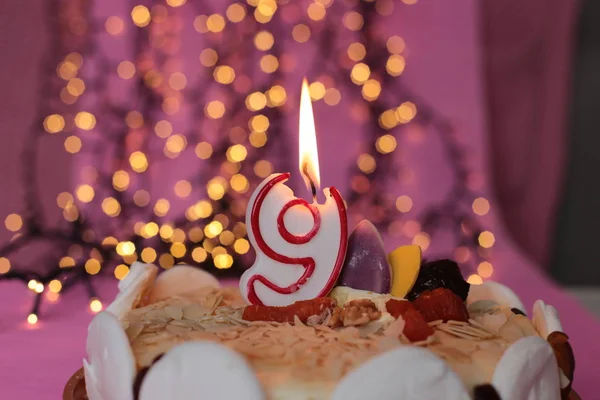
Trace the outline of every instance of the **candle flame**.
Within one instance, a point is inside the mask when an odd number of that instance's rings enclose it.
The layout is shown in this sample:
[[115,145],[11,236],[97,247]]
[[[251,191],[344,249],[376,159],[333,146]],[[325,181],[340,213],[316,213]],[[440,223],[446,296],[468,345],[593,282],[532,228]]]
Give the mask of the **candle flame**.
[[313,191],[313,196],[316,196],[316,191],[320,186],[320,175],[314,118],[308,83],[305,78],[302,84],[300,104],[299,131],[299,168],[307,187]]

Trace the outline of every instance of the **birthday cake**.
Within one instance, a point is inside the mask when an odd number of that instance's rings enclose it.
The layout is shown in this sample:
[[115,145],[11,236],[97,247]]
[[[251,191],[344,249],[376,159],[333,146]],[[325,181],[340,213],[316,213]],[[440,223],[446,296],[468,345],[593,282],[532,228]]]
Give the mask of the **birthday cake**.
[[[288,306],[249,305],[236,287],[222,287],[210,274],[189,266],[177,266],[157,276],[157,266],[135,263],[127,277],[119,283],[119,294],[106,310],[95,317],[90,326],[84,370],[87,395],[90,400],[219,399],[442,399],[567,399],[573,377],[573,354],[554,308],[539,301],[534,304],[531,320],[525,316],[523,304],[511,290],[500,284],[488,281],[481,285],[470,285],[463,280],[456,264],[448,260],[419,263],[413,284],[405,284],[406,298],[338,285],[326,296],[296,302]],[[405,246],[390,255],[390,261],[403,261],[411,270],[406,254],[415,253],[413,246]]]
[[258,185],[249,200],[246,218],[247,235],[257,256],[254,264],[240,277],[239,288],[222,287],[212,275],[190,266],[177,266],[158,275],[157,266],[135,263],[121,282],[116,299],[90,323],[87,341],[87,356],[82,363],[87,397],[91,400],[239,399],[254,400],[474,399],[481,400],[563,400],[569,397],[574,371],[574,356],[555,309],[538,299],[528,319],[522,302],[508,287],[490,281],[474,286],[464,280],[458,265],[451,260],[423,261],[419,246],[401,246],[387,255],[377,229],[368,221],[361,222],[349,236],[345,202],[335,187],[324,189],[325,203],[318,203],[319,172],[314,127],[307,82],[303,84],[300,112],[300,171],[313,195],[313,204],[295,196],[286,183],[290,173],[273,174]]

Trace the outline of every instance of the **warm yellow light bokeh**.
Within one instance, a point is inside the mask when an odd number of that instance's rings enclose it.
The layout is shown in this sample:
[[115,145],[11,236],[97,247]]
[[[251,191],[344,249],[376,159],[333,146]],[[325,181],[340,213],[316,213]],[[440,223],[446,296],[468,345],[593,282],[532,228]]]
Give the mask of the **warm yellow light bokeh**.
[[103,305],[101,301],[97,299],[92,299],[89,304],[89,306],[90,310],[94,313],[98,313],[103,310]]
[[124,22],[120,17],[116,16],[111,16],[106,19],[105,24],[105,28],[107,32],[111,35],[115,36],[118,35],[123,32],[124,26]]
[[93,275],[97,274],[99,273],[101,269],[101,265],[99,261],[95,259],[91,258],[86,261],[85,265],[85,269],[88,274]]
[[223,230],[223,225],[218,221],[213,221],[211,222],[205,226],[204,232],[205,236],[209,238],[213,238],[219,235]]
[[262,51],[266,51],[270,49],[271,49],[274,44],[274,37],[270,32],[266,31],[260,31],[255,35],[254,39],[254,43],[257,49]]
[[423,232],[418,232],[414,237],[412,241],[412,245],[417,245],[421,247],[422,251],[425,251],[429,246],[431,241],[430,237],[427,233]]
[[401,212],[405,213],[410,211],[412,209],[413,203],[412,199],[408,196],[407,195],[403,195],[398,197],[395,204],[397,209]]
[[244,238],[240,238],[235,241],[234,246],[234,250],[239,254],[245,254],[249,251],[250,247],[250,246],[249,242],[245,239]]
[[204,111],[206,116],[212,119],[217,119],[221,118],[224,114],[225,112],[225,108],[224,104],[220,101],[216,100],[212,101],[210,101],[206,106]]
[[156,201],[153,211],[158,216],[165,216],[169,211],[170,207],[170,203],[168,199],[161,198]]
[[258,111],[263,109],[267,104],[267,98],[263,93],[259,92],[254,92],[247,96],[245,103],[247,108],[252,111]]
[[142,5],[137,5],[132,9],[131,13],[131,17],[135,25],[139,27],[144,27],[149,24],[151,20],[151,16],[150,12],[148,8]]
[[162,254],[159,258],[159,264],[162,268],[166,269],[170,269],[175,263],[175,261],[172,255],[168,254]]
[[304,43],[308,41],[310,37],[311,34],[310,29],[307,25],[301,24],[295,25],[292,31],[292,36],[294,40],[300,43]]
[[486,248],[492,248],[495,242],[495,237],[492,232],[488,231],[482,231],[479,236],[478,241],[481,247]]
[[388,50],[391,54],[399,54],[403,52],[405,48],[405,43],[404,39],[398,36],[392,36],[386,41],[386,46]]
[[244,19],[246,15],[246,11],[244,6],[238,3],[234,3],[230,5],[229,5],[226,11],[226,15],[230,22],[236,23],[240,22]]
[[335,88],[328,88],[326,91],[324,98],[324,102],[328,105],[333,106],[337,105],[340,102],[341,98],[341,94],[339,90]]
[[134,151],[136,152],[131,153],[129,157],[129,162],[133,171],[140,173],[145,171],[148,167],[148,162],[146,157],[145,154],[139,151]]
[[193,250],[191,255],[192,255],[193,260],[197,262],[202,262],[206,260],[208,254],[207,251],[200,247],[198,247]]
[[116,279],[121,280],[126,277],[129,272],[129,268],[127,265],[123,264],[119,264],[115,269],[114,271],[114,275]]
[[123,61],[118,65],[117,69],[117,73],[121,79],[130,79],[134,76],[136,71],[135,66],[132,62],[128,61]]
[[325,18],[326,14],[326,10],[324,6],[321,4],[317,2],[310,4],[307,9],[307,13],[310,19],[314,20],[315,21],[319,21]]
[[369,174],[373,172],[376,168],[376,161],[370,154],[364,153],[358,157],[357,161],[357,165],[361,171],[367,174]]
[[47,132],[52,134],[57,133],[63,130],[65,126],[65,121],[62,115],[57,114],[53,114],[46,117],[43,123],[44,128]]
[[3,257],[0,257],[0,274],[4,274],[10,271],[11,267],[11,263],[10,262],[7,258]]
[[23,222],[22,217],[18,214],[13,213],[8,215],[5,219],[5,227],[10,231],[15,232],[19,231],[22,227],[23,226]]
[[351,73],[351,78],[353,83],[358,84],[363,84],[369,79],[370,75],[370,70],[369,66],[363,63],[358,63],[353,66]]
[[273,55],[269,54],[268,55],[264,55],[261,59],[259,64],[262,71],[266,73],[272,73],[276,71],[279,67],[279,62],[277,58]]
[[185,75],[181,72],[175,72],[170,75],[169,80],[169,86],[175,90],[183,90],[187,85],[187,79]]
[[357,31],[361,29],[364,23],[364,19],[360,13],[353,11],[349,11],[344,15],[343,19],[343,23],[345,27],[352,31]]
[[491,263],[486,261],[483,261],[478,265],[477,272],[482,278],[488,278],[492,276],[494,269]]
[[210,143],[206,142],[201,142],[196,145],[195,152],[196,156],[201,159],[206,159],[210,158],[213,152],[212,146]]
[[417,112],[416,105],[411,102],[403,102],[396,110],[396,114],[397,118],[400,123],[407,123],[411,121],[415,117]]
[[226,153],[227,159],[231,162],[240,162],[244,160],[247,156],[248,153],[246,147],[240,144],[236,144],[228,148]]
[[70,136],[65,139],[64,144],[65,150],[69,153],[74,154],[80,151],[82,146],[82,143],[79,137],[75,136]]
[[386,134],[378,138],[376,142],[376,147],[377,151],[383,154],[388,154],[394,151],[397,146],[397,142],[394,136],[390,134]]
[[202,50],[200,54],[200,61],[203,66],[207,67],[211,67],[215,65],[218,60],[218,55],[216,51],[210,48],[209,48]]
[[223,65],[216,67],[213,73],[213,76],[216,81],[222,84],[229,84],[233,82],[235,78],[235,72],[233,68],[227,65]]
[[252,146],[258,148],[262,147],[266,144],[267,140],[267,136],[265,132],[261,132],[255,131],[250,134],[249,139],[250,142]]
[[180,180],[178,181],[177,181],[174,187],[174,191],[177,196],[183,198],[189,197],[192,191],[192,187],[189,181],[185,180]]
[[82,111],[77,113],[74,120],[77,127],[83,130],[90,130],[94,128],[96,124],[96,120],[95,116],[91,113],[86,111]]
[[231,255],[227,254],[218,254],[214,259],[214,265],[219,269],[226,269],[231,267],[233,263],[233,259]]
[[113,175],[112,180],[112,184],[114,188],[118,191],[124,191],[128,188],[130,183],[130,179],[129,175],[126,171],[122,170],[117,170]]
[[224,29],[226,22],[224,18],[219,14],[213,14],[208,17],[208,18],[206,22],[206,25],[209,31],[217,33],[222,31]]
[[92,186],[91,186],[87,184],[83,184],[76,187],[75,192],[76,196],[80,201],[84,203],[88,203],[92,201],[94,199],[95,195],[95,191]]
[[372,79],[368,79],[364,84],[362,88],[362,95],[364,99],[368,101],[372,101],[376,100],[379,96],[381,92],[381,85],[378,80]]
[[474,213],[480,216],[484,216],[485,215],[489,212],[490,208],[490,204],[488,200],[482,197],[478,197],[480,198],[476,198],[473,202],[472,207]]
[[119,215],[121,210],[121,207],[119,203],[115,198],[111,197],[106,197],[102,202],[102,209],[107,216],[115,217]]
[[180,258],[184,257],[187,251],[186,247],[183,243],[179,242],[176,242],[171,245],[170,250],[171,255],[176,258]]
[[389,75],[394,76],[398,76],[402,74],[405,68],[406,62],[404,58],[400,55],[396,55],[394,54],[389,57],[386,63],[386,70]]

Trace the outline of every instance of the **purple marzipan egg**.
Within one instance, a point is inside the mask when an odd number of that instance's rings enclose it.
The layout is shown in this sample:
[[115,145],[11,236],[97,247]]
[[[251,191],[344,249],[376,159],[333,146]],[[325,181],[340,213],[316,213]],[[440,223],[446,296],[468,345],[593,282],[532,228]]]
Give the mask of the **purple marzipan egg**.
[[375,226],[370,221],[364,220],[358,224],[349,237],[347,253],[343,267],[337,285],[350,287],[356,289],[371,291],[378,293],[389,293],[391,288],[391,268],[388,262],[383,242]]

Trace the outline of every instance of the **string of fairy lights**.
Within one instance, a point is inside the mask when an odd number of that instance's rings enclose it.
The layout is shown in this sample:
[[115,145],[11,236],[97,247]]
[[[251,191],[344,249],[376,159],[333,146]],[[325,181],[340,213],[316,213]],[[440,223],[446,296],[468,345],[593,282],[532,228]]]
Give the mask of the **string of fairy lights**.
[[[110,273],[122,280],[137,259],[169,268],[178,263],[194,263],[219,275],[239,275],[252,259],[244,221],[248,197],[255,185],[274,171],[293,170],[284,125],[287,114],[295,111],[288,105],[284,77],[296,69],[298,59],[285,44],[314,47],[320,63],[311,67],[311,98],[334,108],[344,99],[350,104],[350,114],[362,126],[363,150],[349,171],[351,193],[346,198],[353,221],[368,217],[386,234],[408,238],[426,250],[439,230],[449,229],[455,239],[454,258],[463,265],[478,265],[468,279],[475,284],[492,275],[494,266],[488,261],[495,235],[481,229],[477,218],[490,212],[490,201],[476,194],[481,185],[478,175],[466,167],[464,147],[460,144],[451,124],[404,85],[401,77],[407,62],[404,55],[406,44],[400,36],[384,37],[376,27],[398,7],[414,4],[416,0],[313,1],[305,6],[294,1],[256,0],[229,3],[224,9],[213,10],[211,2],[199,0],[132,1],[113,15],[98,17],[88,2],[47,1],[50,38],[47,64],[54,67],[41,69],[42,94],[36,119],[23,160],[25,189],[24,212],[9,214],[3,222],[14,237],[0,248],[0,280],[16,279],[25,283],[36,296],[26,321],[36,325],[43,298],[52,303],[76,283],[83,283],[90,297],[89,308],[94,313],[104,308],[94,289],[92,277]],[[453,188],[444,201],[423,211],[417,218],[409,218],[414,203],[410,196],[389,193],[390,183],[409,179],[394,156],[401,138],[423,129],[438,133],[453,174]],[[40,141],[48,137],[63,141],[65,150],[78,163],[79,181],[72,191],[57,193],[56,201],[65,221],[58,226],[46,226],[36,186],[36,156]],[[29,268],[19,261],[18,253],[40,240],[54,244],[43,258],[43,270]],[[200,38],[197,50],[199,65],[189,66],[181,55],[185,33],[192,29]],[[125,56],[110,49],[124,39],[130,44]],[[159,172],[176,170],[186,174],[173,181]]]

